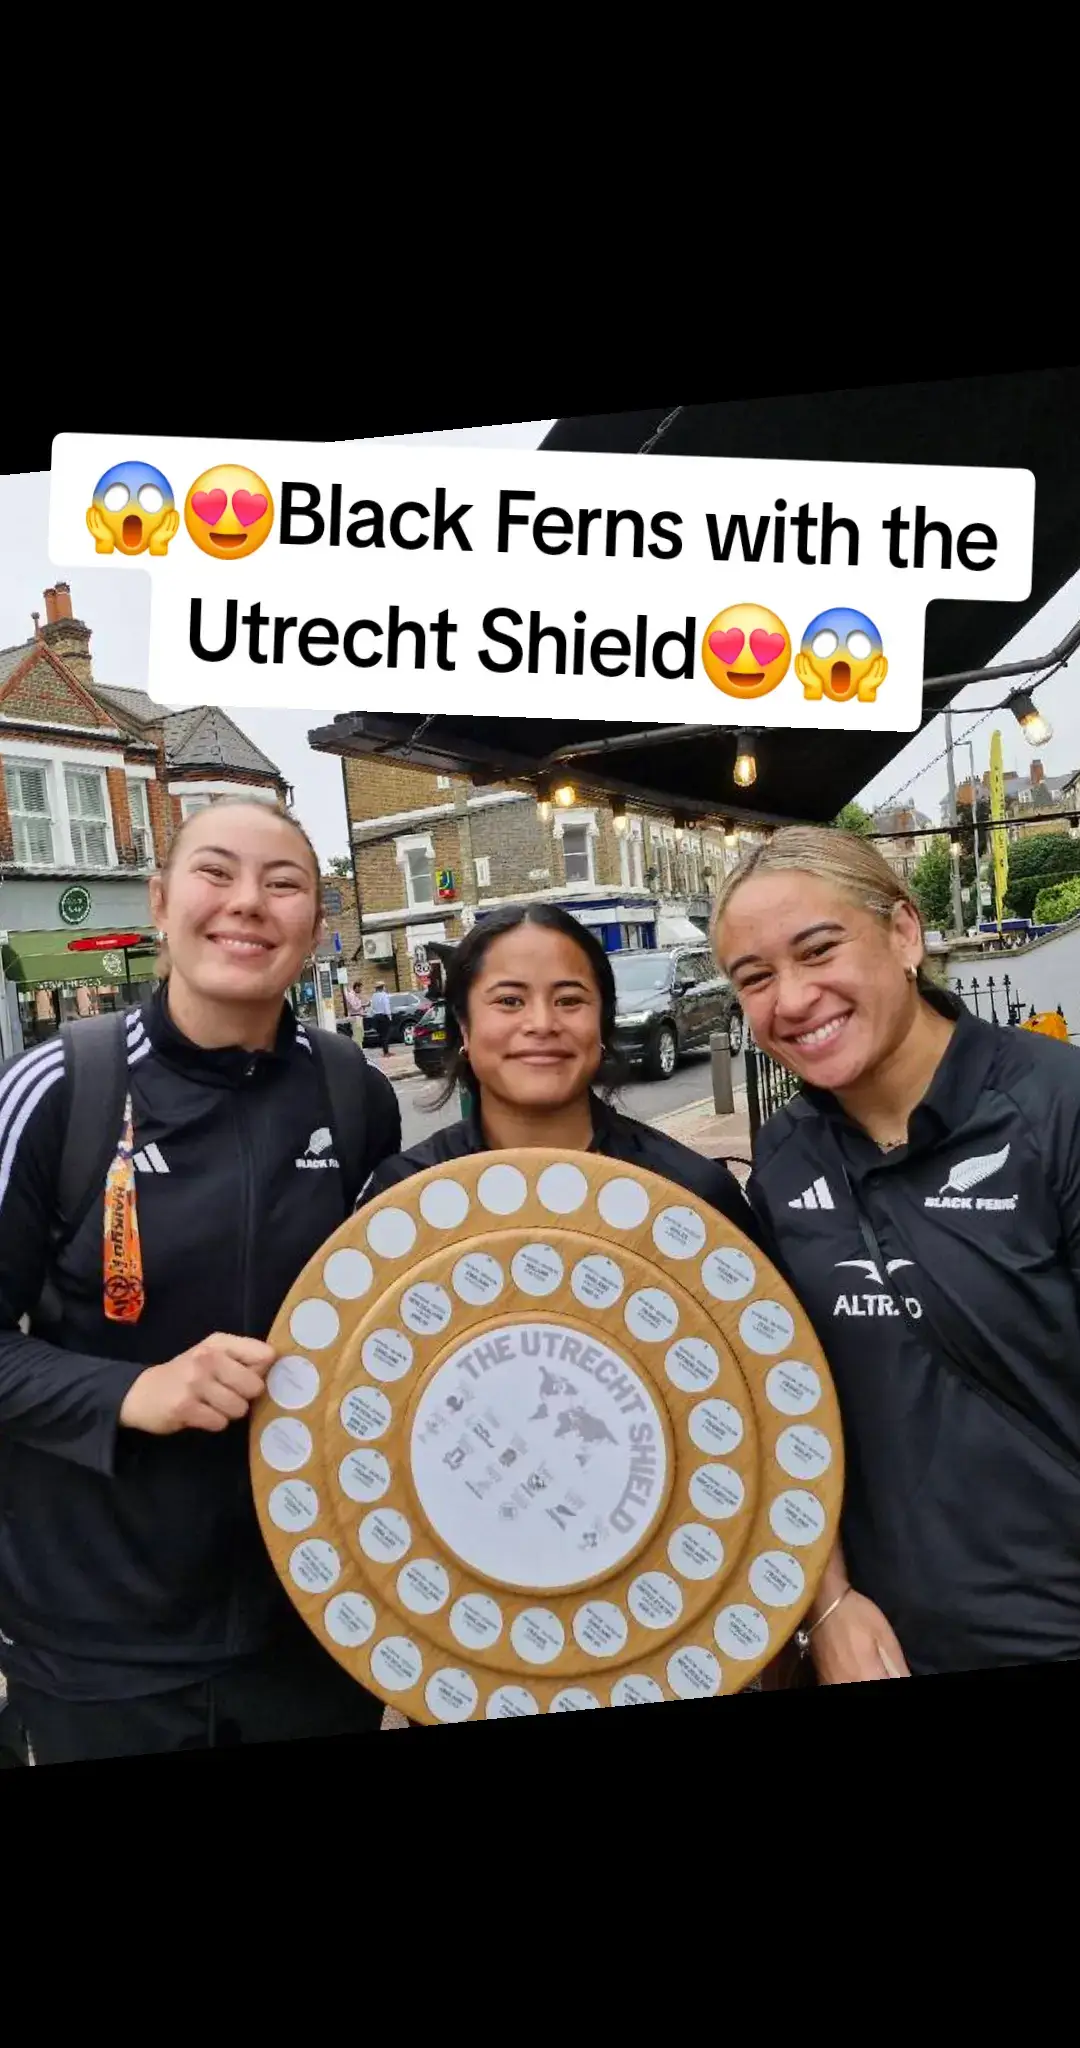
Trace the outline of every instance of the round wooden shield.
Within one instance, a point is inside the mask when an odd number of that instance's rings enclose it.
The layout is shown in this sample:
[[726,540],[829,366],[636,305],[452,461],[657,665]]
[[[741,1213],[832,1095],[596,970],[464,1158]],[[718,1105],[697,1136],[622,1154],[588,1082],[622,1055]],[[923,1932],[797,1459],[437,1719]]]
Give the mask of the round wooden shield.
[[741,1690],[785,1645],[810,1605],[837,1533],[844,1469],[838,1409],[826,1362],[805,1314],[776,1270],[726,1218],[666,1180],[606,1158],[538,1149],[470,1156],[404,1181],[350,1219],[311,1262],[285,1301],[269,1340],[280,1354],[252,1416],[251,1471],[262,1533],[290,1599],[327,1650],[365,1687],[422,1724],[717,1696]]

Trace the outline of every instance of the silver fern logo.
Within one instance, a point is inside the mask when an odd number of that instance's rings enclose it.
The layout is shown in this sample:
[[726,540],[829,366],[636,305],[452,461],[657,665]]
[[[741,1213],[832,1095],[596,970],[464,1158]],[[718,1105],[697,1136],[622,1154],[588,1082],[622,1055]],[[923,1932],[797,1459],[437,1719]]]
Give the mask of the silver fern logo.
[[990,1154],[974,1156],[956,1163],[937,1196],[925,1197],[925,1207],[970,1210],[1014,1210],[1018,1196],[998,1197],[973,1196],[972,1191],[1000,1172],[1009,1160],[1011,1145],[1007,1143],[1002,1149]]

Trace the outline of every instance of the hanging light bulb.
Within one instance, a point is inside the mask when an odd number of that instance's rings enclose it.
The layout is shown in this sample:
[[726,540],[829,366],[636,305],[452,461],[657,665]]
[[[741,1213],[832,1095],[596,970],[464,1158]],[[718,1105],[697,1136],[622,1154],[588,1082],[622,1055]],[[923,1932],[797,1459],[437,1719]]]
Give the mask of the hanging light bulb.
[[1018,691],[1008,700],[1008,707],[1016,718],[1029,745],[1034,746],[1045,744],[1053,737],[1053,728],[1036,706],[1030,692]]
[[628,829],[628,818],[625,799],[614,798],[611,802],[611,817],[616,834],[621,837],[625,835]]
[[554,788],[554,801],[557,807],[564,808],[571,808],[577,802],[577,793],[573,784],[567,783]]
[[962,848],[959,833],[955,832],[950,832],[949,852],[950,858],[958,862],[961,856]]
[[725,848],[730,851],[737,851],[739,844],[739,833],[733,824],[729,822],[725,825],[723,835]]
[[736,757],[734,767],[734,780],[737,786],[745,788],[752,786],[756,780],[757,768],[753,734],[744,733],[739,735],[736,747]]

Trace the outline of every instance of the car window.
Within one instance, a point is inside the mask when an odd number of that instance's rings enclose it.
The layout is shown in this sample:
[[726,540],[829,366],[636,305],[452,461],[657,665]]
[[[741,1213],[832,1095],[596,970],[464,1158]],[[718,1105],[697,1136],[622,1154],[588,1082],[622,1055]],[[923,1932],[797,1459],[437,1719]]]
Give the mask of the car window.
[[653,994],[669,986],[672,969],[671,956],[649,949],[611,956],[612,969],[619,998]]

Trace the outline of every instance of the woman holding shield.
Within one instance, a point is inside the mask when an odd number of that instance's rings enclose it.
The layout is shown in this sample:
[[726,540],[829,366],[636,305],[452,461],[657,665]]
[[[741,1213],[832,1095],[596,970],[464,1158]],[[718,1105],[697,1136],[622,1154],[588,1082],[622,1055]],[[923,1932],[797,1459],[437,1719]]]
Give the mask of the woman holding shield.
[[724,883],[713,916],[714,945],[760,1048],[799,1077],[800,1092],[758,1132],[749,1193],[772,1255],[810,1314],[830,1361],[845,1428],[847,1480],[842,1539],[820,1589],[806,1634],[820,1680],[830,1683],[1080,1656],[1080,1068],[1074,1047],[980,1020],[926,976],[920,913],[907,888],[869,842],[844,832],[795,826],[779,831]]

